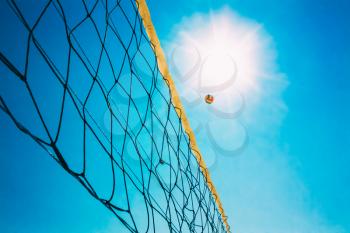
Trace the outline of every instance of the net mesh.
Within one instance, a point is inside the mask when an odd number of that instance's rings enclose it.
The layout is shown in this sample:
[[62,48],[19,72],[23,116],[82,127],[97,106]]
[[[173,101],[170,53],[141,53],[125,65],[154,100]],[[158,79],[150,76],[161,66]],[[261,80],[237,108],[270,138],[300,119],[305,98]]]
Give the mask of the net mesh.
[[17,128],[36,142],[95,198],[113,213],[119,221],[117,232],[226,232],[224,222],[196,158],[191,150],[188,136],[184,131],[179,117],[172,102],[169,88],[158,69],[156,56],[142,25],[142,20],[138,12],[138,6],[133,0],[111,1],[47,1],[1,1],[1,12],[8,21],[0,23],[0,82],[0,110],[11,118]]

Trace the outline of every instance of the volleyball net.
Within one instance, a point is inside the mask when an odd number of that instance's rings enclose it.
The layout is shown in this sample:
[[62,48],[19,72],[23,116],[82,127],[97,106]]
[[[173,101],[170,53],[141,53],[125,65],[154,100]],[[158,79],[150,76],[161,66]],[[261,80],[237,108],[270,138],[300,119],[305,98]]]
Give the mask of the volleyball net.
[[199,150],[168,70],[166,62],[153,26],[145,0],[85,1],[40,1],[36,2],[8,0],[0,3],[1,12],[8,21],[0,23],[0,108],[13,122],[18,129],[33,140],[96,199],[112,212],[119,221],[118,232],[230,232],[222,206]]

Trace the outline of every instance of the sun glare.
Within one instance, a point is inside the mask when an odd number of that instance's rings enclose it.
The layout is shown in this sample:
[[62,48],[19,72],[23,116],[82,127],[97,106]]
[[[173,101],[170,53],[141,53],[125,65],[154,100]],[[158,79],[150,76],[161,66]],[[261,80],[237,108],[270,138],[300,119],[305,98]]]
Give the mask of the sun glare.
[[[175,78],[176,82],[181,82],[181,89],[191,89],[203,96],[218,93],[220,97],[220,92],[231,88],[238,92],[245,97],[258,97],[260,91],[259,80],[268,76],[271,60],[274,56],[267,47],[269,44],[269,37],[264,34],[261,25],[242,18],[236,15],[227,9],[224,9],[218,12],[213,12],[208,15],[203,15],[199,14],[192,17],[184,19],[177,28],[177,32],[175,38],[171,43],[172,56],[170,58],[171,69],[175,70]],[[232,97],[237,94],[232,92]],[[233,102],[231,100],[222,102]]]

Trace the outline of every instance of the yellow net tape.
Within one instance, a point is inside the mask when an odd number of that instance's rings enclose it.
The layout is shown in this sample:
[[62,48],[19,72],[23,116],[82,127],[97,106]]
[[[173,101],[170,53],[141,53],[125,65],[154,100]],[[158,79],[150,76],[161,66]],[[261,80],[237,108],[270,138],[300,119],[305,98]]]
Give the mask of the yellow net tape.
[[193,132],[185,113],[184,107],[183,107],[178,93],[175,87],[175,85],[168,68],[164,53],[162,49],[154,27],[151,18],[149,10],[147,4],[145,0],[135,0],[138,6],[138,10],[141,17],[148,36],[152,44],[153,50],[157,58],[158,67],[166,83],[170,90],[172,102],[176,110],[177,114],[180,118],[184,129],[189,138],[190,143],[192,152],[193,152],[206,179],[207,184],[214,198],[219,210],[226,228],[227,232],[230,232],[230,227],[227,221],[227,216],[226,216],[221,202],[219,196],[211,179],[207,168],[204,160],[197,145],[194,133]]

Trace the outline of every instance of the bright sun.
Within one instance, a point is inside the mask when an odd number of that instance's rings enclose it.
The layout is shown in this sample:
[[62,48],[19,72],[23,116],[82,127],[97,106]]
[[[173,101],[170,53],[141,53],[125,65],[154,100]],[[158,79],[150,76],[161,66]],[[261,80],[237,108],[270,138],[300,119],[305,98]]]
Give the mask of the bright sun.
[[[225,8],[223,10],[205,15],[198,14],[190,18],[185,18],[175,29],[176,33],[171,42],[168,51],[172,51],[169,60],[170,67],[173,73],[181,95],[188,99],[193,99],[193,91],[202,97],[208,94],[213,94],[219,102],[226,105],[233,101],[228,95],[238,91],[243,97],[259,97],[261,89],[258,81],[269,76],[270,64],[274,64],[275,55],[270,48],[270,37],[263,32],[261,25],[241,18]],[[236,91],[228,91],[233,88]]]

